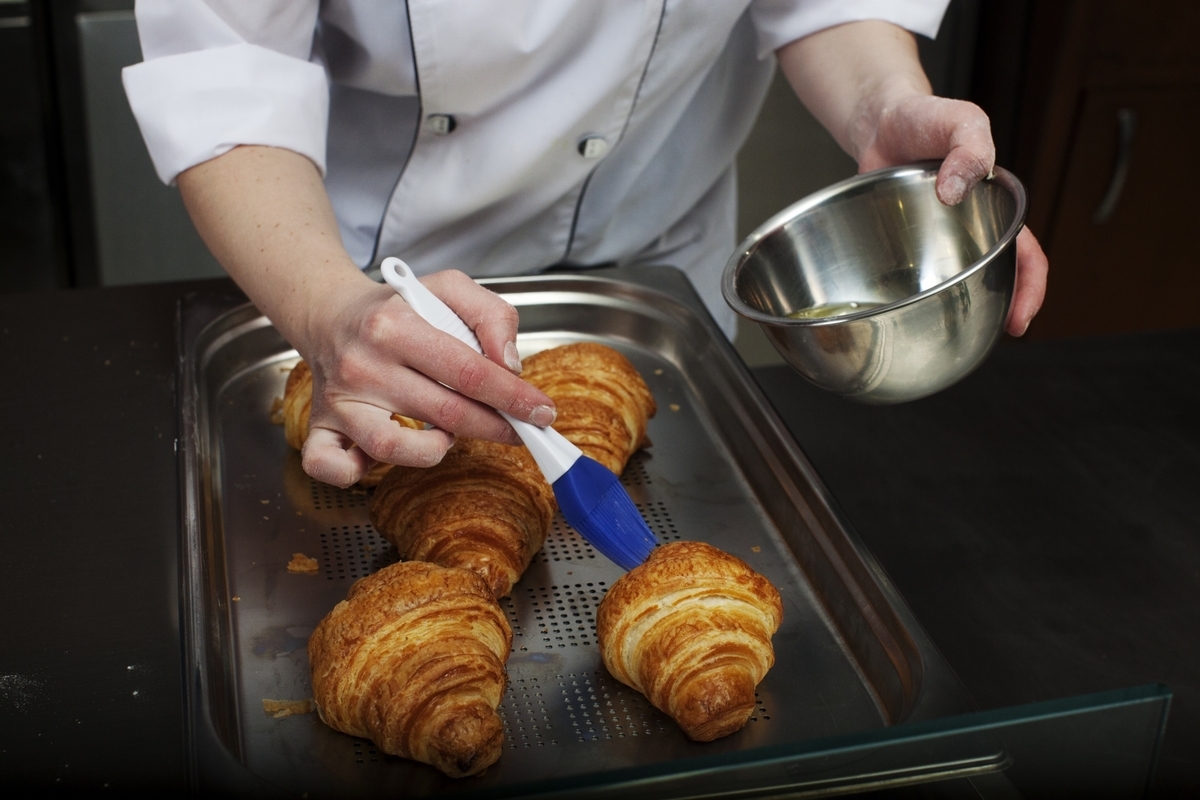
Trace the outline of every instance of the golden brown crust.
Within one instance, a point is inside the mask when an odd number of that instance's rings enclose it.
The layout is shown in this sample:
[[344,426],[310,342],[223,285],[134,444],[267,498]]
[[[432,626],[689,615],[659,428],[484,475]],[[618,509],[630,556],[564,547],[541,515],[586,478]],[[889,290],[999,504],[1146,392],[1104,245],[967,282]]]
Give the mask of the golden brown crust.
[[314,698],[321,719],[338,731],[371,739],[383,752],[428,763],[454,778],[479,774],[500,757],[504,739],[503,724],[496,711],[506,684],[505,665],[513,638],[505,616],[480,577],[471,572],[420,562],[396,563],[354,583],[348,595],[318,625],[308,643]]
[[[471,569],[482,575],[498,597],[507,596],[545,540],[556,508],[553,493],[526,449],[462,437],[437,466],[426,469],[400,468],[392,470],[380,483],[371,503],[371,522],[406,558]],[[603,344],[579,343],[547,350],[528,359],[522,375],[555,399],[559,412],[554,428],[593,458],[619,474],[636,448],[646,440],[647,419],[655,412],[654,400],[642,378],[624,356]]]
[[611,587],[597,610],[597,634],[605,666],[615,678],[644,694],[654,706],[671,716],[692,740],[709,741],[731,734],[744,725],[755,708],[755,688],[774,662],[771,638],[781,622],[782,606],[778,592],[767,579],[736,558],[702,542],[675,542],[658,548],[645,563],[626,574]]
[[313,381],[311,370],[304,360],[300,360],[289,373],[286,381],[282,407],[282,416],[286,440],[293,449],[301,450],[308,434],[312,395]]
[[554,428],[589,456],[619,475],[633,453],[648,444],[646,433],[648,421],[656,412],[655,399],[638,371],[622,354],[610,347],[590,342],[582,342],[562,346],[540,352],[524,360],[521,377],[541,390],[555,401],[558,413]]
[[427,469],[399,467],[386,474],[370,504],[370,518],[377,531],[394,544],[404,558],[470,569],[483,576],[497,598],[508,594],[544,541],[555,513],[554,495],[526,448],[461,437],[438,465]]

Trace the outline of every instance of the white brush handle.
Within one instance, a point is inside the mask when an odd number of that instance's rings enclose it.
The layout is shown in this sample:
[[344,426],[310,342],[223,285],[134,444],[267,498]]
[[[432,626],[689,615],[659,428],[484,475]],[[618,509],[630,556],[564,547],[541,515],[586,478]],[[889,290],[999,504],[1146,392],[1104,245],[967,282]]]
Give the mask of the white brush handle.
[[[482,349],[476,336],[457,314],[425,287],[416,277],[406,263],[397,258],[389,257],[382,262],[381,268],[384,279],[423,319],[438,329],[453,336],[482,354]],[[519,420],[504,412],[498,412],[512,426],[529,450],[549,483],[554,484],[576,461],[583,452],[551,427],[540,428],[528,422]]]

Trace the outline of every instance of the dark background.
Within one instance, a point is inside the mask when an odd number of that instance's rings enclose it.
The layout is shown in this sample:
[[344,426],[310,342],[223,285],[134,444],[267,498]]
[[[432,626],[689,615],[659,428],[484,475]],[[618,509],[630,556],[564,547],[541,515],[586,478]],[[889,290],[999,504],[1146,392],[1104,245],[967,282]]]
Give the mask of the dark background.
[[[1031,338],[1184,327],[1200,324],[1200,278],[1186,249],[1197,203],[1190,191],[1200,171],[1200,161],[1189,155],[1200,110],[1200,5],[1186,0],[953,0],[936,41],[920,40],[922,58],[937,93],[978,102],[992,119],[999,163],[1016,173],[1031,191],[1030,225],[1046,247],[1054,270],[1045,307],[1029,333]],[[0,10],[0,292],[182,280],[221,274],[187,220],[176,192],[156,179],[120,86],[120,68],[141,59],[129,0],[4,0]],[[778,80],[739,160],[742,234],[798,198],[853,173],[854,165]],[[746,331],[738,345],[753,365],[775,361]],[[1102,220],[1096,215],[1107,196],[1111,212]]]
[[[1159,680],[1177,691],[1156,783],[1156,796],[1184,796],[1200,782],[1197,646],[1198,522],[1197,366],[1200,272],[1186,245],[1200,205],[1189,192],[1200,168],[1192,155],[1200,105],[1200,4],[1183,0],[953,0],[937,41],[921,41],[922,57],[937,92],[978,102],[992,119],[999,161],[1026,182],[1031,198],[1029,223],[1052,258],[1048,300],[1026,339],[1006,341],[981,371],[942,395],[895,408],[867,409],[809,389],[782,366],[755,373],[850,518],[982,707],[991,708]],[[120,87],[119,68],[140,59],[129,0],[0,0],[0,294],[0,432],[10,470],[1,483],[3,556],[15,576],[53,568],[64,586],[126,562],[153,565],[154,573],[116,582],[83,613],[74,592],[21,595],[63,623],[53,637],[34,631],[10,605],[3,653],[56,667],[42,679],[62,682],[51,716],[83,720],[48,746],[31,738],[4,758],[42,788],[79,767],[55,761],[62,752],[93,753],[87,786],[102,784],[109,762],[140,785],[181,788],[183,760],[178,741],[155,733],[183,725],[168,697],[177,687],[174,606],[146,606],[137,587],[174,585],[176,505],[171,495],[150,496],[126,479],[125,459],[170,473],[174,463],[174,304],[182,288],[166,283],[221,274],[187,221],[175,190],[158,184]],[[739,160],[742,233],[810,191],[853,173],[855,167],[778,81]],[[110,512],[132,519],[121,550],[103,536],[77,547],[88,514]],[[91,653],[88,675],[109,670],[133,683],[98,697],[69,650]],[[751,364],[768,365],[776,358],[744,330],[738,347]],[[115,718],[124,726],[125,745],[91,739]],[[126,688],[158,693],[165,703],[135,706]],[[88,468],[78,454],[104,452],[109,460]],[[111,629],[94,625],[96,614],[115,608]],[[21,699],[21,687],[2,683],[6,697]],[[140,664],[159,664],[158,674],[128,669]],[[73,536],[69,553],[54,536]]]

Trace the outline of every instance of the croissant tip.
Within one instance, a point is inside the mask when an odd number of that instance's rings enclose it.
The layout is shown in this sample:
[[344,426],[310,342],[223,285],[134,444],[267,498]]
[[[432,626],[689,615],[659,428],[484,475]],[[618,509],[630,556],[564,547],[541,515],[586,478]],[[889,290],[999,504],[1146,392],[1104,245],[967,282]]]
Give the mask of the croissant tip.
[[710,742],[730,735],[745,727],[753,710],[752,708],[744,710],[736,709],[720,717],[707,721],[704,725],[693,728],[684,728],[685,734],[694,741],[703,742]]
[[435,750],[438,756],[435,760],[435,766],[449,776],[454,778],[480,776],[499,759],[503,749],[504,728],[499,718],[493,709],[480,707],[459,713],[435,734]]

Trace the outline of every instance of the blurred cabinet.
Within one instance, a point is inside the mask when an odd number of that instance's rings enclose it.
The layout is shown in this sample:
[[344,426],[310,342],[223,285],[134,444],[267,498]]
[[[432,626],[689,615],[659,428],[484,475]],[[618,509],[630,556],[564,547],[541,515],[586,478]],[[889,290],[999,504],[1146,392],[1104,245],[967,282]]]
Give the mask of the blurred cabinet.
[[224,275],[194,230],[176,189],[159,183],[121,85],[121,69],[142,59],[131,0],[0,0],[0,291],[143,283]]
[[29,5],[25,2],[0,2],[0,292],[54,288],[69,285],[66,255],[61,250],[61,230],[55,217],[56,203],[48,173],[46,112],[37,69],[39,52]]
[[1126,0],[1041,0],[1024,4],[997,0],[984,6],[976,96],[996,122],[1001,164],[1007,158],[1031,190],[1029,226],[1041,238],[1052,262],[1046,303],[1029,332],[1033,338],[1200,326],[1200,260],[1190,233],[1200,210],[1200,162],[1193,156],[1200,115],[1200,4],[1186,0],[1160,0],[1151,3]]
[[1051,231],[1051,287],[1044,313],[1033,332],[1041,336],[1200,325],[1200,257],[1193,237],[1200,209],[1196,192],[1200,182],[1200,162],[1188,151],[1196,151],[1192,139],[1200,127],[1200,85],[1120,90],[1099,90],[1087,92],[1064,169],[1063,182]]
[[122,87],[121,74],[123,67],[143,61],[132,10],[80,11],[74,18],[82,80],[82,102],[94,238],[97,283],[105,286],[223,276],[223,270],[207,250],[191,222],[176,188],[165,186],[159,181]]

